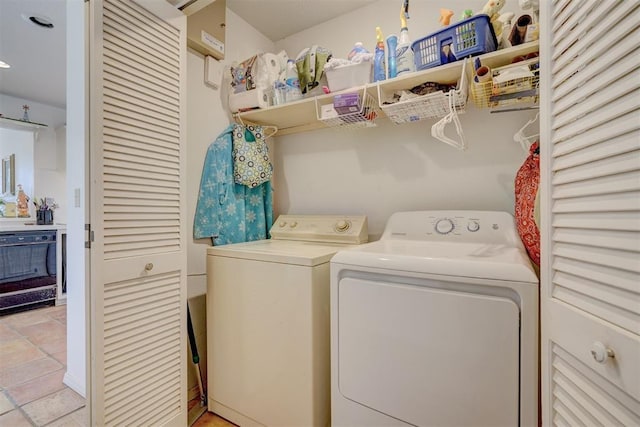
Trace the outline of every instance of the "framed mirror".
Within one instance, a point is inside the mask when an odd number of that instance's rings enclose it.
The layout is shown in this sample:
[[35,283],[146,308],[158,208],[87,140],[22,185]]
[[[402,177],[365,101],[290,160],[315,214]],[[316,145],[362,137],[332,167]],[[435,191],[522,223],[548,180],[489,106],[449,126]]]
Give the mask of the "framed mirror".
[[15,154],[11,154],[10,156],[2,159],[2,194],[7,195],[15,195]]

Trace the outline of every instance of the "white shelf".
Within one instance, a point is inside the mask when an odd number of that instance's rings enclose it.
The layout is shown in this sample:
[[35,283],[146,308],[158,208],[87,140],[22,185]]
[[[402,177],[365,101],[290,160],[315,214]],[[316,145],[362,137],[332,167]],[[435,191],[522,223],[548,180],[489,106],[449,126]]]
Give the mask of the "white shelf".
[[[327,103],[335,94],[359,91],[364,90],[378,102],[378,85],[386,92],[411,88],[426,82],[433,81],[441,83],[454,83],[460,78],[464,61],[459,61],[447,64],[384,81],[329,94],[262,109],[258,109],[241,113],[239,115],[243,121],[263,125],[269,125],[278,127],[278,135],[283,135],[303,132],[327,127],[317,119],[316,110],[316,100],[321,104]],[[522,56],[540,50],[538,41],[532,42],[478,56],[483,64],[493,68],[511,63],[513,58],[517,56]],[[379,118],[386,117],[383,112],[379,111]]]
[[4,117],[0,117],[0,128],[5,128],[23,130],[30,130],[35,131],[47,127],[47,125],[39,123],[23,121],[23,120]]

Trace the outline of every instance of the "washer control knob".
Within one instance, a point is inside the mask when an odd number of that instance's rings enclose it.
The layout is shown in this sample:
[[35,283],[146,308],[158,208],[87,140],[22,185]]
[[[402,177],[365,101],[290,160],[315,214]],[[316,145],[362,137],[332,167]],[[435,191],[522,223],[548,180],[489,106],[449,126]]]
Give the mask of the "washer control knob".
[[613,359],[616,355],[612,349],[608,348],[601,342],[598,341],[593,343],[590,351],[595,361],[604,365],[609,359]]
[[478,221],[476,220],[470,220],[467,226],[468,231],[473,232],[475,232],[479,230],[480,229],[480,225]]
[[339,232],[343,232],[347,231],[350,227],[350,223],[348,221],[344,220],[339,220],[335,225],[335,230]]
[[286,221],[280,221],[278,225],[280,228],[285,227],[286,223]]
[[295,221],[292,221],[290,224],[290,228],[294,228],[299,224]]
[[454,224],[452,220],[448,218],[443,218],[445,219],[440,219],[436,222],[435,227],[435,231],[440,234],[445,235],[451,233],[454,229],[455,228]]

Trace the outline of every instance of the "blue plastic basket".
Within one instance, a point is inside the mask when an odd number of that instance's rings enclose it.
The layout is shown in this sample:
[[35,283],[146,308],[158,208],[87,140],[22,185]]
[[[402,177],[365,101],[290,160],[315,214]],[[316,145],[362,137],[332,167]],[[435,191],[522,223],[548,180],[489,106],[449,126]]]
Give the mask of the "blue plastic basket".
[[494,51],[497,49],[497,40],[488,15],[481,14],[469,18],[447,27],[422,39],[415,41],[412,45],[416,70],[421,70],[456,61],[468,57]]

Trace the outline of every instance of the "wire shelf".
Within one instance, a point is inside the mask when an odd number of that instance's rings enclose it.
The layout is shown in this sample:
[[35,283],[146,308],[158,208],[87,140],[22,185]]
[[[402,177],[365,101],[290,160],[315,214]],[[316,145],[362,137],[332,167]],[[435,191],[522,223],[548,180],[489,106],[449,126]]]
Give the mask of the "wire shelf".
[[379,109],[373,97],[366,93],[366,89],[364,89],[359,94],[361,102],[359,110],[351,113],[339,114],[333,112],[333,114],[323,114],[323,107],[330,105],[334,98],[329,98],[329,104],[325,100],[322,105],[316,97],[316,111],[318,120],[328,127],[344,129],[360,129],[378,126],[375,122],[379,114]]
[[468,97],[468,79],[465,72],[466,62],[463,65],[461,76],[458,82],[455,90],[444,91],[440,90],[436,92],[403,101],[387,104],[383,103],[392,95],[383,91],[380,85],[378,85],[378,92],[379,106],[394,124],[404,124],[423,120],[441,118],[446,116],[450,111],[451,100],[459,113],[464,111]]
[[492,70],[492,79],[486,82],[479,83],[475,81],[475,74],[471,88],[471,97],[474,104],[479,108],[493,108],[506,107],[521,104],[537,104],[539,96],[539,61],[537,58],[532,60],[520,62]]

